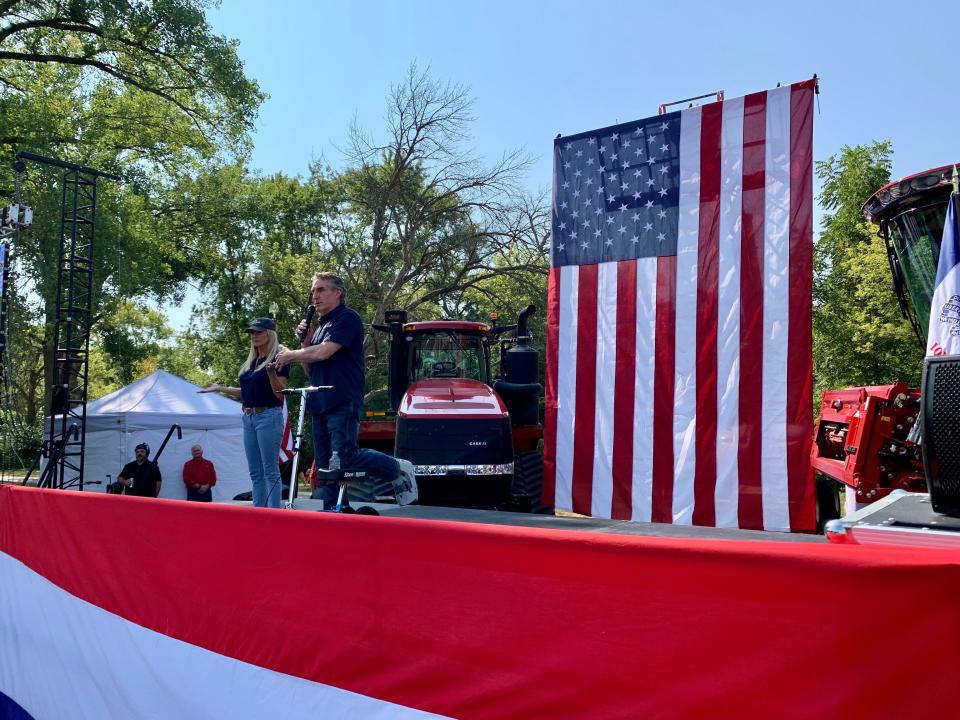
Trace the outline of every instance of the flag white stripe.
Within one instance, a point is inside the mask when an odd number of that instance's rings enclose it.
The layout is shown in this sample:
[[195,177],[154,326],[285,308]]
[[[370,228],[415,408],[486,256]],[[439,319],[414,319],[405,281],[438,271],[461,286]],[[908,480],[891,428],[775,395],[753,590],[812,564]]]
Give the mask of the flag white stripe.
[[672,513],[674,524],[691,524],[694,506],[696,405],[697,321],[697,305],[700,185],[701,181],[700,156],[701,112],[700,107],[682,111],[680,142],[680,176],[678,242],[677,248],[674,416],[673,423],[675,464]]
[[652,492],[655,362],[657,278],[658,258],[638,258],[636,265],[636,327],[632,488],[632,520],[649,522],[652,514]]
[[948,204],[938,261],[937,275],[940,279],[934,290],[931,304],[926,351],[926,356],[931,357],[960,354],[960,335],[953,335],[955,311],[951,309],[953,297],[960,294],[960,264],[957,249],[960,240],[957,236],[958,229],[957,225],[958,197],[951,195]]
[[[5,553],[0,553],[0,632],[0,689],[34,718],[234,718],[241,720],[252,718],[435,718],[440,716],[250,664],[150,630],[72,595]],[[58,679],[54,682],[42,682],[41,676]]]
[[790,530],[786,435],[788,326],[789,314],[790,128],[790,99],[791,87],[787,86],[767,92],[765,182],[763,330],[763,353],[761,435],[762,439],[761,468],[764,529],[769,530]]
[[556,470],[556,483],[555,506],[561,509],[572,510],[573,452],[574,446],[574,426],[576,406],[576,369],[578,316],[579,266],[565,266],[560,269],[559,307],[557,388]]
[[719,527],[738,527],[739,476],[738,472],[740,355],[740,275],[741,253],[743,144],[743,120],[744,98],[724,102],[721,137],[721,172],[718,267],[717,422],[715,508],[715,524]]
[[591,513],[593,517],[610,518],[612,513],[612,458],[614,435],[614,402],[616,366],[618,263],[609,262],[598,265],[597,330],[596,403]]

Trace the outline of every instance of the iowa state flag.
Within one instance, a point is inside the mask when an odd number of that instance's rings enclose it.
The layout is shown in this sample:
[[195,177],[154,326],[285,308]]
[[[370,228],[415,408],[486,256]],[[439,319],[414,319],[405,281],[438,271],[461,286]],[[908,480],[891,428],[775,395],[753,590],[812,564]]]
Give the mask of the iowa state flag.
[[812,114],[815,79],[759,93],[557,139],[554,143],[553,239],[548,295],[547,386],[545,437],[545,499],[560,508],[598,517],[771,530],[813,530],[814,520],[810,442],[812,423]]
[[940,249],[935,288],[932,300],[927,345],[927,356],[953,355],[960,354],[960,229],[958,229],[958,195],[955,191],[950,196]]

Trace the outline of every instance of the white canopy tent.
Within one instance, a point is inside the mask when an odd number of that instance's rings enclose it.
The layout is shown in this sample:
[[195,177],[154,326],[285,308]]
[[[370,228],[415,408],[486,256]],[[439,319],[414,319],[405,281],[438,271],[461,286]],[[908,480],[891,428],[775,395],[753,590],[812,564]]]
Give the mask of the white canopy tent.
[[183,463],[191,458],[190,447],[197,442],[204,448],[204,457],[212,461],[217,471],[217,483],[213,489],[213,501],[229,501],[237,494],[251,489],[251,482],[245,458],[242,435],[242,413],[240,403],[217,394],[198,394],[199,387],[161,369],[87,405],[83,490],[105,492],[107,477],[114,481],[124,465],[134,459],[135,446],[144,441],[150,446],[153,460],[172,424],[182,427],[182,440],[174,431],[159,461],[163,481],[160,498],[186,499],[186,491],[182,478]]

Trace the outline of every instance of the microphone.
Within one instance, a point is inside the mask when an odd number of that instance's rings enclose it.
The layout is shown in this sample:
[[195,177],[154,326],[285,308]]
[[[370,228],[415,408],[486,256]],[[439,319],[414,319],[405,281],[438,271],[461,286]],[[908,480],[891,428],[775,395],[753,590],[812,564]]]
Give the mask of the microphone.
[[301,342],[305,340],[310,330],[310,324],[315,313],[315,308],[313,304],[309,304],[305,309],[305,314],[304,318],[306,325],[300,334],[299,332],[298,338]]

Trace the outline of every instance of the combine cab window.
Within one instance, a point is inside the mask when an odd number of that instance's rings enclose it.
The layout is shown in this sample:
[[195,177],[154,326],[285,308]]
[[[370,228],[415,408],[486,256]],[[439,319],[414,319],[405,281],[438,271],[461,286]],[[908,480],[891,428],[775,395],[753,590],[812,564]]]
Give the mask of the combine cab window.
[[946,207],[943,202],[914,208],[893,217],[889,222],[890,237],[903,274],[903,280],[917,316],[919,326],[924,334],[929,324],[929,314],[935,283],[940,241],[942,236]]
[[485,348],[481,337],[449,331],[414,336],[412,352],[410,354],[410,376],[413,381],[431,378],[468,378],[487,383],[488,378]]

